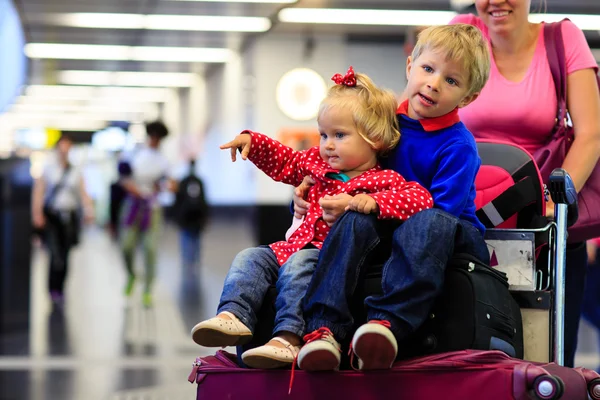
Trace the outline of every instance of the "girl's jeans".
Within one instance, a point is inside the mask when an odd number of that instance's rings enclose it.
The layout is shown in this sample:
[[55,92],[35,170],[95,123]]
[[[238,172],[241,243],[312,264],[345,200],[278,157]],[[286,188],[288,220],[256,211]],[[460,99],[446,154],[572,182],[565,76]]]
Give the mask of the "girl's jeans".
[[233,313],[253,332],[257,323],[257,316],[269,287],[275,284],[277,289],[275,326],[273,331],[273,335],[283,331],[290,332],[302,337],[305,333],[306,328],[303,317],[301,303],[314,272],[319,254],[319,250],[315,248],[304,249],[295,253],[280,267],[273,251],[267,245],[243,250],[236,256],[226,277],[223,290],[218,308],[218,313],[225,311]]

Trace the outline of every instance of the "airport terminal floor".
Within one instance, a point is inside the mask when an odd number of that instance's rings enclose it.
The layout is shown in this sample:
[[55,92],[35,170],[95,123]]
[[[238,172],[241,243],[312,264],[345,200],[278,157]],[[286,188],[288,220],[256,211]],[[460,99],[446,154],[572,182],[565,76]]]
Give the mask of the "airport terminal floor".
[[[45,251],[35,248],[32,260],[32,297],[30,332],[8,336],[0,336],[0,348],[4,349],[0,357],[0,400],[191,400],[195,398],[195,386],[186,381],[195,357],[210,354],[213,350],[199,347],[190,340],[189,331],[196,322],[210,316],[215,312],[224,278],[232,258],[241,249],[254,245],[251,221],[221,217],[212,220],[203,238],[201,268],[194,274],[181,270],[179,254],[178,233],[174,227],[167,225],[162,234],[153,308],[142,308],[141,288],[137,287],[132,298],[127,300],[123,296],[125,272],[117,246],[103,229],[94,227],[87,229],[80,246],[72,255],[64,307],[52,309],[46,290],[47,260]],[[596,332],[583,322],[576,364],[595,369],[599,362]],[[142,258],[140,253],[137,262],[137,271],[142,272]]]

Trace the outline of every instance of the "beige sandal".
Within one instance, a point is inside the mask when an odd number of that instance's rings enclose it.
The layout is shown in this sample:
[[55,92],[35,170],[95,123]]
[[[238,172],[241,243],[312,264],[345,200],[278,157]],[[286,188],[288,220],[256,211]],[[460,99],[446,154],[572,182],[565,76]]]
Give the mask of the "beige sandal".
[[195,325],[191,332],[193,341],[202,346],[209,347],[221,347],[242,345],[248,343],[252,338],[252,332],[233,314],[226,311],[222,313],[228,315],[232,320],[228,320],[223,318],[215,317],[201,322]]
[[271,340],[277,341],[283,344],[285,348],[278,347],[267,344],[247,351],[242,354],[242,359],[245,364],[251,368],[266,369],[271,369],[292,366],[301,346],[294,346],[285,339],[278,337],[273,337]]

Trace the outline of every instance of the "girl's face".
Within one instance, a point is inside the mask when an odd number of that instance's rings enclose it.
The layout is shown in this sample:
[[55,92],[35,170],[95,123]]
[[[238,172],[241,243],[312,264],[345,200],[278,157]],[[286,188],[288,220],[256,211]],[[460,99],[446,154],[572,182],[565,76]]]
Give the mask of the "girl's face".
[[354,123],[352,112],[346,107],[334,106],[330,106],[327,110],[323,112],[318,120],[318,124],[321,137],[320,144],[320,156],[332,168],[344,172],[351,178],[375,166],[377,162],[377,154],[375,149],[367,142],[363,138],[358,132],[357,128]]
[[517,28],[524,26],[528,23],[528,19],[531,2],[531,0],[476,0],[475,5],[479,16],[488,28],[491,33],[501,34],[505,34]]

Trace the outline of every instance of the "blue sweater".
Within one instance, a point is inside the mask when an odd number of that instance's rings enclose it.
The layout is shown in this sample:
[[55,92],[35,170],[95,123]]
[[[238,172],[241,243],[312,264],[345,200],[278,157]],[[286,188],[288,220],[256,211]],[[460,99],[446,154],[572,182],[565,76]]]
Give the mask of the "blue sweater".
[[461,121],[438,130],[425,130],[420,122],[402,114],[398,114],[401,136],[399,143],[390,153],[387,157],[381,157],[382,166],[398,171],[407,181],[416,181],[429,190],[434,200],[434,206],[471,223],[484,234],[485,228],[475,215],[476,208],[474,202],[476,194],[474,181],[481,163],[477,150],[474,137]]

